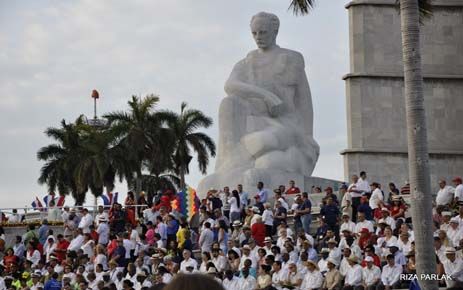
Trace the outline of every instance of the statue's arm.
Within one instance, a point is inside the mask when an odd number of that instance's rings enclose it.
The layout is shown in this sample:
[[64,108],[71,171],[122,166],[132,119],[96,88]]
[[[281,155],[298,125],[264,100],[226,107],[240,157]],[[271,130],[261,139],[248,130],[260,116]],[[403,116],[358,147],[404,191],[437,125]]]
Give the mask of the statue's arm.
[[243,77],[246,73],[243,62],[242,60],[235,65],[229,78],[225,84],[225,91],[229,96],[234,95],[240,97],[249,99],[254,98],[260,99],[264,100],[267,104],[271,113],[274,114],[277,110],[282,104],[281,100],[278,96],[271,92],[267,90],[254,85],[250,84],[245,81]]

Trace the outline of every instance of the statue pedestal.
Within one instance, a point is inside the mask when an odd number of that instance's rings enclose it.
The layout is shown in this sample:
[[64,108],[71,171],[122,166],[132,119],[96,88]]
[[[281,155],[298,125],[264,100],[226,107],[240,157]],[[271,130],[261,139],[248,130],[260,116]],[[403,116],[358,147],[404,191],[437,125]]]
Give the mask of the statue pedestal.
[[197,190],[198,196],[201,198],[205,198],[208,190],[212,188],[217,189],[222,189],[226,186],[229,186],[231,190],[236,189],[238,184],[242,184],[244,191],[249,193],[251,199],[257,191],[257,184],[260,180],[264,183],[264,187],[271,191],[271,196],[273,196],[273,189],[275,189],[282,185],[288,186],[289,180],[294,180],[297,186],[303,191],[311,192],[313,187],[320,187],[323,189],[330,186],[336,191],[338,190],[342,182],[340,181],[316,177],[310,177],[292,172],[287,172],[279,170],[269,169],[250,169],[243,172],[242,170],[233,170],[226,173],[212,174],[203,179],[199,184]]

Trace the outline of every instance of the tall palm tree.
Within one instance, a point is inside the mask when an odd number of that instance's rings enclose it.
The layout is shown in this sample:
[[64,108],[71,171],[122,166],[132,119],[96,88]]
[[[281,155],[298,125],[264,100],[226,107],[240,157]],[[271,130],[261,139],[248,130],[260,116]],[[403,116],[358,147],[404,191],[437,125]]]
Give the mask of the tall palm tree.
[[[118,111],[106,114],[103,117],[107,119],[112,130],[118,142],[118,147],[125,156],[126,164],[132,164],[134,168],[125,168],[127,170],[119,171],[126,179],[129,186],[134,185],[134,177],[133,172],[136,173],[135,187],[140,187],[141,179],[143,168],[143,163],[149,150],[149,145],[154,138],[149,133],[153,131],[153,123],[156,123],[157,119],[153,116],[154,108],[159,101],[159,97],[152,94],[140,99],[138,96],[132,96],[132,99],[128,102],[129,108],[129,112],[122,111]],[[141,188],[136,188],[136,194],[140,192]]]
[[209,136],[204,133],[195,131],[201,128],[209,128],[213,123],[212,119],[199,110],[193,109],[187,109],[187,104],[182,102],[180,114],[176,114],[174,119],[168,121],[168,125],[171,130],[174,137],[173,152],[173,161],[175,165],[175,172],[180,176],[180,188],[182,189],[186,186],[185,179],[185,175],[189,173],[189,165],[196,152],[199,169],[202,173],[206,175],[210,157],[215,157],[216,153],[216,147],[214,142]]
[[88,125],[83,125],[83,128],[81,132],[81,146],[79,152],[79,158],[74,167],[73,172],[76,185],[79,190],[83,190],[89,188],[92,193],[95,197],[102,196],[104,187],[110,192],[114,187],[116,174],[116,170],[113,164],[113,158],[111,148],[114,138],[110,130],[101,130]]
[[71,193],[77,204],[82,204],[85,199],[86,188],[78,188],[73,177],[73,169],[79,158],[79,154],[81,125],[84,123],[82,115],[73,123],[67,123],[62,119],[60,128],[51,127],[46,129],[45,134],[57,142],[40,148],[37,154],[38,160],[47,162],[42,166],[40,175],[38,180],[39,184],[47,184],[49,191],[54,191],[58,189],[59,193],[66,195]]
[[[400,6],[404,73],[404,78],[407,124],[408,138],[408,155],[410,184],[412,191],[412,217],[415,235],[416,261],[418,278],[422,274],[436,273],[436,266],[435,255],[433,246],[432,201],[430,182],[428,145],[423,90],[423,84],[420,41],[420,25],[426,17],[431,15],[431,0],[396,0]],[[290,6],[296,15],[301,14],[307,14],[314,4],[315,0],[292,0]],[[436,281],[423,280],[418,282],[423,289],[438,289]]]

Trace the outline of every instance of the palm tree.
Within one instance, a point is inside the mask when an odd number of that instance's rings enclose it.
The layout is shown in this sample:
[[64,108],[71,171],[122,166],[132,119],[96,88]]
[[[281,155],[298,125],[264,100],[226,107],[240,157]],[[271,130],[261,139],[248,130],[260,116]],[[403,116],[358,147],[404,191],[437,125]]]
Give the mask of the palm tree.
[[125,155],[126,164],[132,164],[134,168],[128,168],[118,172],[126,178],[128,184],[133,186],[134,180],[133,171],[136,175],[135,188],[137,195],[140,191],[140,185],[143,168],[143,162],[147,154],[149,145],[151,140],[149,133],[153,126],[153,109],[159,101],[159,97],[152,94],[140,99],[136,96],[132,96],[132,98],[128,103],[130,112],[118,111],[106,114],[103,117],[107,119],[118,143],[118,147],[120,152]]
[[114,187],[116,173],[116,169],[113,164],[113,158],[111,148],[114,138],[110,130],[101,130],[88,125],[82,125],[81,136],[81,146],[79,152],[79,158],[73,169],[73,176],[78,190],[84,190],[88,188],[95,197],[102,196],[104,187],[110,192]]
[[[107,119],[116,140],[115,150],[119,152],[122,162],[118,162],[117,171],[119,176],[125,178],[130,186],[134,187],[137,195],[141,190],[141,186],[144,164],[147,160],[148,156],[160,156],[169,155],[170,146],[162,146],[161,141],[165,140],[168,133],[162,126],[166,118],[169,118],[170,113],[153,111],[160,98],[152,93],[144,98],[139,98],[135,95],[128,103],[130,112],[120,111],[109,113],[103,116]],[[136,178],[134,178],[134,171]]]
[[[412,217],[415,235],[416,259],[417,273],[419,277],[423,274],[436,273],[435,253],[433,248],[432,201],[430,182],[428,147],[426,120],[424,104],[420,41],[420,24],[426,17],[431,15],[431,0],[396,0],[400,6],[403,56],[404,68],[404,78],[407,124],[408,138],[408,155],[410,184],[412,191]],[[301,14],[306,15],[314,4],[315,0],[292,0],[290,6],[296,15]],[[423,289],[438,289],[436,281],[422,280],[418,282]]]
[[61,122],[61,128],[49,127],[44,134],[58,142],[41,148],[37,154],[38,160],[47,162],[41,169],[40,176],[38,180],[39,184],[47,184],[49,191],[54,191],[58,189],[59,193],[66,195],[71,193],[77,204],[82,204],[85,199],[86,188],[78,188],[73,177],[73,169],[79,157],[80,137],[81,125],[84,123],[82,115],[73,123],[69,124],[63,119]]
[[174,113],[175,118],[168,121],[168,125],[172,132],[174,140],[173,149],[173,160],[175,168],[175,173],[179,175],[180,179],[180,188],[182,189],[186,186],[185,179],[185,175],[189,173],[189,165],[194,153],[196,153],[200,172],[206,175],[210,157],[215,157],[216,153],[216,147],[214,142],[207,134],[200,132],[196,132],[197,129],[202,128],[209,128],[213,123],[212,119],[199,110],[191,109],[187,109],[187,104],[182,102],[180,114]]

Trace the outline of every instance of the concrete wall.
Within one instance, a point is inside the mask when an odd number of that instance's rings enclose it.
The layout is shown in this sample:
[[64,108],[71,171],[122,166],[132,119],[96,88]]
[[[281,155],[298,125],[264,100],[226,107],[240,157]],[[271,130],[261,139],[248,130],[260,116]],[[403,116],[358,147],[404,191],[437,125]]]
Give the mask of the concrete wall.
[[[350,60],[351,72],[344,77],[346,84],[348,136],[348,148],[343,151],[346,177],[365,169],[369,174],[370,178],[384,184],[391,181],[401,184],[404,180],[408,179],[407,154],[407,138],[403,89],[403,74],[401,44],[400,17],[395,6],[395,0],[355,0],[346,5],[349,15],[350,41]],[[449,177],[463,174],[463,127],[460,122],[463,118],[463,0],[451,0],[443,1],[435,0],[434,15],[422,28],[422,50],[424,81],[424,92],[427,120],[433,191],[438,177]]]

